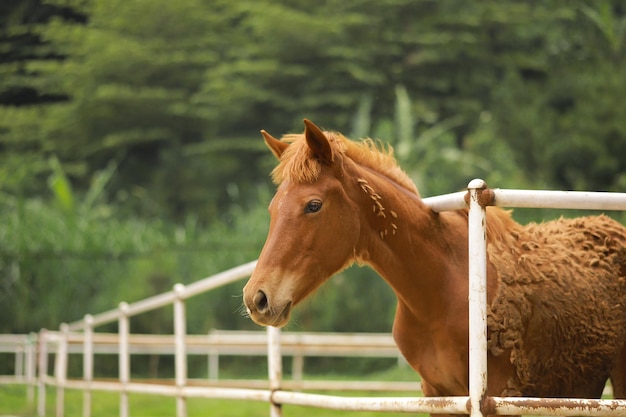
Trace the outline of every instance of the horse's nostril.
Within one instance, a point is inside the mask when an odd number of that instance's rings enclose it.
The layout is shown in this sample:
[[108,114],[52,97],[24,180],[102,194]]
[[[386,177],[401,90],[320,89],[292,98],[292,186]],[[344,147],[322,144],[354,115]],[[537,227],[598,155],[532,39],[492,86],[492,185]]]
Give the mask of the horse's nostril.
[[268,300],[266,295],[263,291],[259,290],[255,295],[253,299],[254,304],[257,309],[260,313],[262,313],[266,311],[268,307]]

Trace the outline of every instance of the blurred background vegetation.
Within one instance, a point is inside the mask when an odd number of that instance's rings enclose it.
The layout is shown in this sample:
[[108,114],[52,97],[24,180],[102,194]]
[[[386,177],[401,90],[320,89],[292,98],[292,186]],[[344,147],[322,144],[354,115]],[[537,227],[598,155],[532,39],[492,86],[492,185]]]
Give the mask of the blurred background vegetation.
[[[397,157],[425,196],[458,191],[475,177],[485,178],[492,187],[626,191],[626,3],[620,0],[485,1],[427,0],[330,0],[313,3],[307,0],[2,0],[0,12],[0,332],[29,332],[115,307],[121,301],[133,301],[171,289],[175,282],[187,283],[256,258],[264,240],[269,220],[265,209],[274,190],[268,175],[275,162],[257,133],[264,128],[276,135],[302,131],[303,116],[327,129],[338,130],[355,139],[368,136],[394,144]],[[332,280],[298,311],[290,330],[389,331],[395,307],[393,295],[376,275],[368,269],[351,269]],[[250,329],[256,326],[239,314],[242,281],[189,304],[189,331],[199,333],[213,328]],[[161,318],[132,321],[133,332],[171,332],[171,314],[165,311]]]

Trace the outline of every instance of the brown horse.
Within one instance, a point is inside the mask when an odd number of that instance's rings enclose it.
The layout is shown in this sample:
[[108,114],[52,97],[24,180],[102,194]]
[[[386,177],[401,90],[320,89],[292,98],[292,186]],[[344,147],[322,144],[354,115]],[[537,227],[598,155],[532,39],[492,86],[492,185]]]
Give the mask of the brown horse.
[[[334,274],[353,263],[370,265],[393,289],[398,300],[393,329],[394,340],[409,363],[421,376],[425,396],[468,395],[468,211],[464,210],[436,213],[423,203],[414,184],[395,162],[391,149],[383,150],[370,140],[355,143],[334,132],[324,132],[306,119],[304,134],[286,136],[281,141],[262,131],[265,141],[280,163],[272,173],[278,188],[269,208],[271,218],[269,233],[256,268],[244,290],[244,302],[251,318],[260,325],[283,326],[289,321],[291,309]],[[507,211],[489,206],[487,217],[488,263],[488,395],[599,398],[610,376],[616,398],[626,398],[626,228],[603,215],[523,226],[515,222]]]

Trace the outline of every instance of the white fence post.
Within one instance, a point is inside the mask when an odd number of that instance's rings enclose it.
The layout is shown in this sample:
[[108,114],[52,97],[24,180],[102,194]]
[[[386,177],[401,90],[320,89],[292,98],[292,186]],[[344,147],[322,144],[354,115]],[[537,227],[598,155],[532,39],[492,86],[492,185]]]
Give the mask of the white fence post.
[[119,411],[120,417],[129,417],[129,407],[127,385],[130,379],[130,365],[129,342],[129,322],[128,311],[129,307],[126,302],[121,302],[119,305],[119,309],[120,313],[118,330],[119,332],[119,379],[122,386],[120,392],[120,409]]
[[213,382],[217,382],[219,379],[219,353],[218,349],[209,349],[208,358],[208,377],[209,381]]
[[83,378],[87,385],[87,386],[83,393],[83,417],[90,417],[91,413],[91,401],[92,397],[91,392],[91,383],[93,379],[93,316],[89,314],[84,316],[84,328],[83,351]]
[[292,358],[292,380],[300,382],[303,380],[304,366],[304,356],[299,353],[295,353]]
[[35,397],[34,390],[36,382],[35,380],[36,370],[36,355],[35,344],[37,341],[37,337],[35,333],[30,333],[28,337],[26,348],[26,380],[28,388],[27,389],[27,398],[29,405],[32,405]]
[[[282,377],[282,360],[280,344],[280,328],[269,326],[267,327],[268,343],[268,368],[269,384],[272,394],[281,389]],[[274,401],[274,395],[271,396],[270,413],[270,417],[282,417],[282,406]]]
[[55,361],[55,371],[57,399],[56,400],[56,417],[63,417],[64,413],[64,397],[67,374],[68,356],[68,351],[67,347],[68,342],[69,328],[66,323],[62,323],[60,327],[60,331]]
[[176,297],[174,301],[174,325],[175,347],[175,372],[176,386],[180,389],[176,399],[177,403],[177,417],[186,417],[187,413],[186,398],[183,394],[183,389],[187,381],[187,361],[185,341],[186,335],[186,319],[185,304],[182,297],[185,287],[181,284],[175,284],[173,290]]
[[37,413],[38,417],[45,417],[46,395],[46,381],[48,369],[47,335],[47,329],[41,329],[39,333],[38,368],[38,392]]
[[481,404],[486,394],[487,382],[487,375],[486,306],[487,302],[486,279],[486,209],[479,202],[481,192],[487,188],[486,184],[483,180],[475,179],[468,184],[470,196],[468,245],[469,255],[469,394],[471,407],[470,412],[470,417],[482,417]]
[[21,345],[15,347],[15,355],[14,359],[15,363],[14,371],[15,379],[17,380],[24,379],[25,375],[24,371],[25,345]]

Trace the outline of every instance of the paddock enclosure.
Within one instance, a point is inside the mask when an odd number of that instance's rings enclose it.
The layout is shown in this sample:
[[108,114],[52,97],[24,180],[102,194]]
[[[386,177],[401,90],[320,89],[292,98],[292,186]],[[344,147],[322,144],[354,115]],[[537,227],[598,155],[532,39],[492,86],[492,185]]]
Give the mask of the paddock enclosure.
[[[436,212],[469,207],[469,335],[470,391],[468,396],[442,397],[349,397],[299,392],[295,389],[318,389],[308,386],[295,375],[303,356],[320,354],[321,345],[330,356],[371,356],[398,357],[390,335],[281,334],[281,329],[268,327],[267,333],[238,334],[229,332],[217,332],[206,335],[187,335],[185,300],[229,283],[249,277],[256,265],[254,261],[188,285],[176,284],[172,291],[130,304],[123,302],[115,309],[96,315],[86,315],[82,320],[60,326],[58,331],[45,330],[29,335],[0,335],[0,352],[14,352],[16,376],[0,376],[0,383],[22,383],[27,385],[29,398],[37,402],[38,416],[45,416],[46,388],[54,388],[56,392],[56,416],[64,416],[64,390],[79,390],[83,392],[83,416],[90,416],[92,411],[91,393],[95,391],[119,392],[119,416],[141,415],[141,411],[129,409],[128,393],[142,393],[172,397],[176,403],[177,416],[187,416],[186,399],[194,397],[268,402],[270,416],[282,416],[281,404],[347,410],[468,414],[475,417],[491,414],[509,415],[618,416],[626,414],[626,400],[566,399],[507,397],[489,397],[485,396],[487,379],[486,270],[486,206],[597,210],[626,210],[626,193],[551,191],[488,189],[483,180],[472,180],[467,191],[422,199]],[[237,386],[198,384],[188,378],[187,355],[205,355],[209,357],[209,379],[218,380],[216,358],[225,352],[267,356],[268,380],[247,385],[244,381]],[[132,379],[130,373],[131,354],[144,353],[146,349],[175,356],[175,379],[170,383]],[[129,321],[131,317],[169,305],[173,305],[174,335],[131,335]],[[94,356],[108,353],[118,355],[118,379],[104,381],[93,378]],[[70,354],[82,356],[82,378],[67,378],[68,358]],[[293,381],[282,381],[282,356],[292,356],[294,373]],[[118,333],[108,334],[95,331],[98,327],[109,323],[117,323]],[[49,375],[49,357],[54,359],[53,374]],[[419,389],[418,385],[397,388]]]

